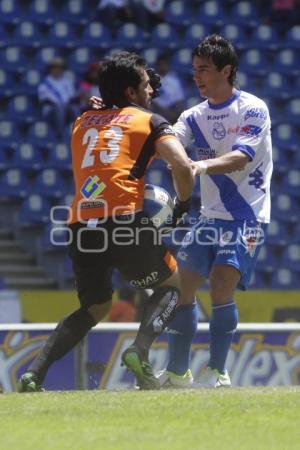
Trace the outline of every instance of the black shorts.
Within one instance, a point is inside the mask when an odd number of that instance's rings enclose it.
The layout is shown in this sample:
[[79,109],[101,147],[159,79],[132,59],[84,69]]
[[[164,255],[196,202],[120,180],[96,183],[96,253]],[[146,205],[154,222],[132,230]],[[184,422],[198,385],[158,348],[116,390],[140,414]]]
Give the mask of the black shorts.
[[117,268],[133,287],[139,289],[154,288],[169,277],[176,268],[176,262],[174,258],[161,241],[159,234],[156,229],[142,211],[132,215],[124,216],[117,216],[114,220],[108,217],[104,223],[98,223],[91,228],[86,224],[76,223],[69,226],[71,233],[71,242],[69,246],[69,254],[72,260],[78,295],[81,306],[88,307],[93,304],[105,303],[111,299],[113,290],[111,281],[112,269]]

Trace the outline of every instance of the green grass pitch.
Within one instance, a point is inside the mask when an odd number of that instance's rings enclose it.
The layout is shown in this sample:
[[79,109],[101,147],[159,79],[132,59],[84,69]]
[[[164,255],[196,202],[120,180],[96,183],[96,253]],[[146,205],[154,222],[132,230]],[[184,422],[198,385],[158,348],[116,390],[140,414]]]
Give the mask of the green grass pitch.
[[51,392],[31,394],[5,394],[0,396],[0,450],[92,450],[96,449],[109,450],[199,450],[300,450],[300,387],[281,387],[279,388],[242,388],[207,390],[174,390],[154,392],[122,391],[93,391]]

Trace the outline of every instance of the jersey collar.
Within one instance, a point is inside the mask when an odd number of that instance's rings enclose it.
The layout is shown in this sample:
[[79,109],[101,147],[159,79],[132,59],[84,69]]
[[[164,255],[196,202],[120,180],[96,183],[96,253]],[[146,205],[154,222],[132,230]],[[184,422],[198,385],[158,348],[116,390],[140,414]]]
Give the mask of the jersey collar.
[[235,91],[232,96],[229,97],[225,102],[217,104],[211,104],[208,100],[209,107],[212,109],[216,110],[221,109],[228,106],[232,103],[240,96],[241,92],[240,90],[235,90]]

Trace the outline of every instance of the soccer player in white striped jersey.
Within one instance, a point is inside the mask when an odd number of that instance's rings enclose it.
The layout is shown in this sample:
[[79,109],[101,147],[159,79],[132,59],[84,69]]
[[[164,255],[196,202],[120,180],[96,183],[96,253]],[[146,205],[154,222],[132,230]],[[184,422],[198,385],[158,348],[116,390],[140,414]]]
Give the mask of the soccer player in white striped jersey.
[[208,279],[212,308],[210,323],[210,359],[197,384],[201,387],[231,386],[231,382],[225,367],[226,360],[238,321],[238,311],[233,297],[236,288],[246,289],[251,277],[259,251],[264,240],[264,232],[270,219],[270,183],[272,171],[272,156],[269,112],[265,103],[257,97],[237,89],[235,83],[238,62],[235,50],[227,40],[217,35],[211,35],[204,39],[193,51],[193,77],[201,96],[207,98],[203,102],[183,112],[174,127],[175,132],[185,147],[193,144],[197,150],[198,161],[192,163],[194,173],[200,175],[201,197],[201,215],[199,221],[186,235],[177,257],[181,276],[181,301],[174,320],[169,327],[169,363],[166,370],[158,375],[162,386],[190,386],[194,380],[189,367],[191,343],[197,328],[197,307],[194,300],[197,289]]

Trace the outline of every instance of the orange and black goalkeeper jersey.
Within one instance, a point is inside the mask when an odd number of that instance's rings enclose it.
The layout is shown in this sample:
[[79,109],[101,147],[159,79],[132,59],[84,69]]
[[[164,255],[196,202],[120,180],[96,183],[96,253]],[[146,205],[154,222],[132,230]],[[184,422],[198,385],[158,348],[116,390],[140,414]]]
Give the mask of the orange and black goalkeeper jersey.
[[144,192],[144,172],[155,154],[155,142],[175,136],[168,122],[160,116],[138,107],[130,106],[124,108],[86,112],[76,120],[72,135],[72,163],[76,192],[73,200],[69,219],[69,223],[84,221],[89,219],[129,213],[142,208]]

